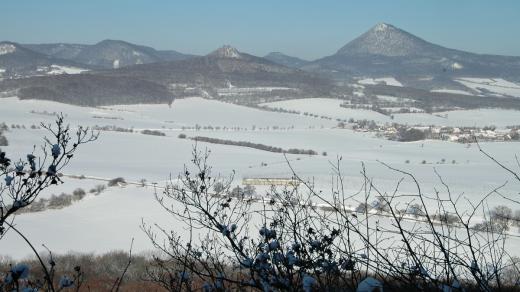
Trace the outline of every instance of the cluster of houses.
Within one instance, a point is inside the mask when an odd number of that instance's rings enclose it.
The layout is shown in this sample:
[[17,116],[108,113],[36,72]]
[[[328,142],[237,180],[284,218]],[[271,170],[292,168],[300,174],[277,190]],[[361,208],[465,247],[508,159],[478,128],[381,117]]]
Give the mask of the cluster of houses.
[[363,123],[356,122],[351,128],[356,131],[363,132],[375,132],[377,136],[391,140],[402,141],[416,141],[428,139],[448,141],[462,143],[470,143],[475,142],[475,138],[479,141],[499,142],[504,141],[520,141],[520,126],[504,128],[499,129],[494,127],[460,127],[438,126],[412,126],[397,124],[377,124],[373,122]]
[[464,127],[460,128],[456,127],[433,127],[426,133],[431,133],[428,138],[429,139],[447,140],[452,142],[469,143],[474,142],[475,138],[479,141],[518,141],[520,137],[520,131],[518,128],[508,129],[497,129],[493,127],[478,128],[468,127]]

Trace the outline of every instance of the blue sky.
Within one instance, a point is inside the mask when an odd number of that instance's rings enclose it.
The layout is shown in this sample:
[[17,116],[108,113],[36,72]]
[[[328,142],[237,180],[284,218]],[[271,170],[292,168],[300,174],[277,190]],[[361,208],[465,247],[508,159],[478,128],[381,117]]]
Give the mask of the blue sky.
[[185,53],[205,54],[224,44],[230,44],[242,51],[262,56],[271,51],[278,51],[308,59],[313,59],[333,54],[336,50],[374,25],[379,22],[387,22],[434,43],[453,48],[482,53],[520,55],[520,1],[514,0],[489,1],[471,0],[415,0],[377,1],[373,0],[353,1],[340,0],[300,1],[264,0],[259,1],[239,0],[202,1],[146,0],[2,0],[0,4],[0,39],[26,43],[57,42],[94,43],[104,39],[120,39],[161,49],[174,49]]

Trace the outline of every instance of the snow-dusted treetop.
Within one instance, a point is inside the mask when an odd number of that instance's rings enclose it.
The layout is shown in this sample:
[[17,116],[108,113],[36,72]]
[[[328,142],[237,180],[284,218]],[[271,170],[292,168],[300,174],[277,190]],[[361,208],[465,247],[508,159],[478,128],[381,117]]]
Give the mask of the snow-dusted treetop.
[[382,23],[378,23],[373,29],[376,31],[377,31],[381,32],[384,31],[390,27],[394,27],[385,23],[381,22]]

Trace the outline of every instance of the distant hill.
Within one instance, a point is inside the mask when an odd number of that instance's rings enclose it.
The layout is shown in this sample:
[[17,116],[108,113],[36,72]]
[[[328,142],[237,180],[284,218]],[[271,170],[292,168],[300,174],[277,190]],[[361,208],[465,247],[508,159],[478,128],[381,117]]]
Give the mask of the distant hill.
[[278,64],[293,68],[299,68],[309,63],[310,62],[296,57],[289,56],[280,52],[270,52],[272,53],[267,54],[264,58]]
[[81,51],[88,47],[88,45],[80,44],[57,43],[55,44],[20,44],[24,47],[36,52],[53,57],[63,59],[74,60]]
[[155,63],[122,68],[118,70],[103,71],[96,73],[114,76],[124,76],[147,80],[170,86],[176,86],[208,88],[214,90],[221,88],[238,87],[283,87],[296,89],[303,95],[309,95],[329,92],[331,84],[328,80],[307,72],[274,63],[266,59],[243,53],[229,46],[224,46],[207,55],[174,62]]
[[150,47],[138,45],[123,41],[117,40],[104,40],[94,45],[72,44],[61,43],[53,44],[30,44],[22,45],[37,52],[53,57],[66,59],[98,68],[117,68],[139,64],[167,61],[172,61],[186,59],[193,55],[183,54],[173,50],[156,50]]
[[20,99],[39,99],[55,101],[70,104],[85,106],[92,106],[122,104],[151,103],[171,103],[174,97],[170,91],[164,86],[153,82],[126,77],[117,77],[88,74],[41,76],[28,78],[4,80],[0,85],[0,92],[14,92]]
[[327,74],[338,78],[395,76],[405,85],[425,88],[446,85],[456,77],[512,78],[520,81],[520,57],[501,56],[476,54],[447,48],[431,43],[389,24],[381,23],[339,49],[336,54],[309,63],[303,66],[305,70]]
[[175,97],[195,95],[217,98],[240,95],[255,98],[259,95],[292,97],[313,96],[328,93],[332,85],[329,81],[304,71],[283,66],[262,58],[243,53],[229,46],[225,46],[205,56],[176,61],[152,63],[125,67],[118,69],[95,70],[84,74],[38,77],[9,80],[0,83],[0,91],[10,91],[23,98],[45,99],[80,105],[96,105],[138,103],[169,103]]
[[[238,103],[253,104],[276,100],[305,97],[334,96],[344,98],[359,96],[374,98],[385,91],[394,96],[406,95],[413,99],[413,94],[419,94],[421,103],[431,108],[436,101],[445,100],[444,105],[476,107],[475,101],[482,105],[513,104],[520,100],[520,81],[520,57],[475,54],[436,45],[389,24],[380,23],[342,47],[333,55],[313,61],[307,61],[277,52],[270,53],[263,58],[241,52],[230,46],[224,46],[205,56],[194,56],[172,51],[163,51],[118,40],[105,40],[93,45],[59,43],[55,44],[20,44],[9,42],[0,42],[0,90],[15,92],[22,98],[40,98],[61,100],[69,103],[93,105],[97,104],[143,102],[165,102],[174,97],[200,96]],[[465,100],[474,96],[479,98],[472,100]],[[65,74],[66,76],[43,76]],[[85,76],[71,76],[78,73]]]
[[31,50],[16,43],[10,42],[0,42],[0,79],[17,78],[39,75],[47,75],[67,73],[78,73],[86,70],[90,67],[72,61],[49,56]]

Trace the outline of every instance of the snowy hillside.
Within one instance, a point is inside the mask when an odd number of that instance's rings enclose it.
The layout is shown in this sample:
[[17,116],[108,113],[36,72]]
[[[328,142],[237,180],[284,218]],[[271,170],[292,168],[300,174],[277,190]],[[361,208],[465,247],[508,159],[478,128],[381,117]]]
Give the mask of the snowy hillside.
[[520,77],[520,57],[477,54],[444,47],[427,41],[404,30],[387,23],[379,23],[358,37],[352,40],[339,49],[335,54],[310,62],[302,66],[303,69],[328,75],[337,79],[362,78],[379,78],[387,76],[395,76],[400,83],[406,86],[430,90],[445,87],[449,89],[459,89],[452,79],[463,78],[468,76],[482,78],[504,78],[518,81]]
[[10,42],[0,42],[0,77],[13,79],[14,78],[22,78],[30,76],[38,76],[50,74],[60,74],[64,73],[69,74],[74,74],[89,70],[88,66],[76,63],[72,61],[48,56],[31,50],[16,43]]
[[441,47],[435,47],[431,44],[413,35],[386,23],[379,23],[362,35],[338,50],[337,55],[370,55],[395,56],[419,55],[428,54],[433,50],[437,50]]
[[465,86],[478,92],[481,94],[488,95],[503,96],[516,97],[520,98],[520,84],[515,83],[505,80],[501,78],[459,78],[454,80],[460,83]]

